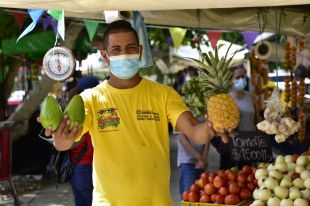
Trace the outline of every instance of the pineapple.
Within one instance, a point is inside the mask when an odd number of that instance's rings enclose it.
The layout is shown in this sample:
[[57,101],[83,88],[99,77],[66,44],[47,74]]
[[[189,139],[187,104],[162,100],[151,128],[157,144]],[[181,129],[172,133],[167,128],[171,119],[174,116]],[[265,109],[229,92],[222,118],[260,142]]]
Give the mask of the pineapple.
[[201,54],[202,61],[198,61],[200,66],[198,71],[199,75],[198,79],[200,84],[201,92],[206,99],[206,103],[208,119],[212,124],[214,130],[218,133],[225,133],[230,131],[234,129],[238,126],[240,120],[240,116],[238,107],[234,99],[228,94],[231,88],[231,80],[233,73],[230,68],[230,64],[233,57],[227,58],[229,48],[225,56],[219,59],[218,52],[219,47],[215,48],[215,52],[214,56],[211,51],[207,54]]

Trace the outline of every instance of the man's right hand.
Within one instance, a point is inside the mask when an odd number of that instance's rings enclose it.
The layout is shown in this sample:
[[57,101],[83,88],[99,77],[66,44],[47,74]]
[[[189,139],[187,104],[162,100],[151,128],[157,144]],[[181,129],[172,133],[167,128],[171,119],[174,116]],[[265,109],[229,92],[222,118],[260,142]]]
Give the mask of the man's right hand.
[[[70,149],[74,142],[74,140],[80,136],[81,136],[82,130],[82,126],[79,126],[77,122],[75,122],[75,124],[71,131],[70,129],[69,131],[70,125],[70,121],[67,115],[65,115],[62,121],[58,127],[56,131],[51,131],[51,129],[50,127],[46,129],[45,130],[45,136],[53,136],[54,140],[54,145],[57,150],[62,151]],[[40,122],[39,116],[38,118],[38,122]]]

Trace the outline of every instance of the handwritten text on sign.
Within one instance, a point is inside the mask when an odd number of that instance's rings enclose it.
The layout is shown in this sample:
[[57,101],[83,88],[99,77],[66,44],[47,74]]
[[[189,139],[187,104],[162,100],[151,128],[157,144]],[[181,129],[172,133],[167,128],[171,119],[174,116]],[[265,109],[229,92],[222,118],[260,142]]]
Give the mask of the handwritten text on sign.
[[236,138],[231,138],[230,141],[230,150],[232,157],[233,160],[238,161],[242,161],[263,162],[270,162],[273,160],[272,155],[270,138],[272,137],[259,132],[253,132],[247,131],[245,132],[239,132],[239,133]]

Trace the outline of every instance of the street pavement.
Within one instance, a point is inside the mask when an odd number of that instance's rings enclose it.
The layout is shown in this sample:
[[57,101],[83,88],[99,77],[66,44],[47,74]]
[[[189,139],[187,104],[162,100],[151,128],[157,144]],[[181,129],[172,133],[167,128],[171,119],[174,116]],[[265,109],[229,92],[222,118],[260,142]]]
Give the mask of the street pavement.
[[[19,196],[20,205],[23,206],[74,206],[74,202],[73,195],[71,188],[69,184],[60,184],[57,189],[55,184],[44,184],[41,189],[30,192]],[[171,136],[170,140],[170,144],[171,174],[171,178],[170,189],[172,198],[175,206],[180,206],[180,201],[181,201],[179,193],[179,171],[177,165],[177,139],[175,136]],[[219,155],[211,144],[208,159],[209,164],[208,168],[208,172],[217,171],[219,167]],[[0,206],[14,206],[14,200],[10,199],[6,201],[0,201]]]

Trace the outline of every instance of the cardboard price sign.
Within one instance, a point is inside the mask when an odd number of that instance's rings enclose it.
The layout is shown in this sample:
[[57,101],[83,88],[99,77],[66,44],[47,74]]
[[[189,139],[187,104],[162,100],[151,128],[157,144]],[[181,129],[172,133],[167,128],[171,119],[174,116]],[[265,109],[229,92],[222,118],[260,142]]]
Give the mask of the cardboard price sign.
[[237,136],[234,138],[230,138],[229,145],[230,152],[232,160],[237,161],[264,162],[271,162],[273,161],[272,152],[272,148],[271,144],[270,135],[265,134],[261,132],[253,131],[245,131],[243,132],[239,132]]

